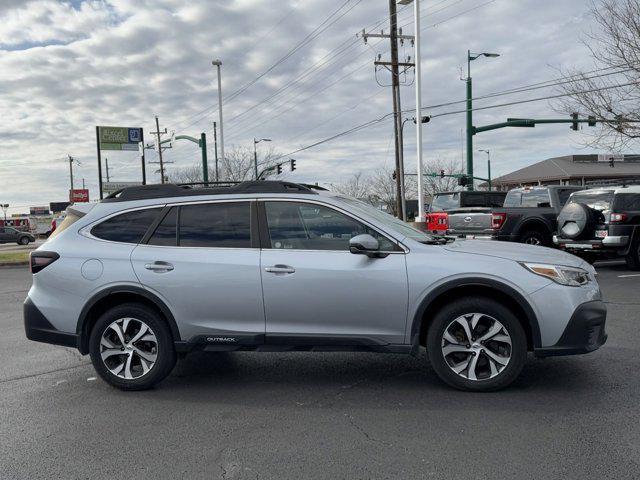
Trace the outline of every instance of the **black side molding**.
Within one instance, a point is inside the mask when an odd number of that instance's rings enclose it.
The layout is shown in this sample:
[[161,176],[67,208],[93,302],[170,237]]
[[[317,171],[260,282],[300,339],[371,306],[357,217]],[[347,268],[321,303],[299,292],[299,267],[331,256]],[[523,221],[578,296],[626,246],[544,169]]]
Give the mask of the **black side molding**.
[[70,347],[78,348],[78,344],[79,336],[72,333],[61,332],[53,326],[33,303],[29,297],[24,301],[23,310],[25,331],[27,338],[34,341]]

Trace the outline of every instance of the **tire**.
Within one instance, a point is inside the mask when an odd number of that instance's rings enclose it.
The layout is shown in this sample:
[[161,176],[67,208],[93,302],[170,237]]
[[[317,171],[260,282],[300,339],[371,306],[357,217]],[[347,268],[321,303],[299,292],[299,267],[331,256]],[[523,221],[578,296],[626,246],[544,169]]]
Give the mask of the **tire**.
[[549,237],[546,233],[538,230],[529,230],[520,235],[519,240],[520,243],[539,246],[547,246],[550,244]]
[[[480,392],[501,390],[511,384],[519,375],[525,363],[527,354],[527,342],[525,332],[515,315],[504,305],[485,297],[468,297],[450,303],[437,312],[427,330],[427,352],[429,360],[440,379],[449,385],[460,390]],[[472,336],[471,342],[466,343],[466,330],[459,321],[465,322]],[[484,344],[480,344],[479,339],[492,332],[496,332]],[[475,328],[471,327],[476,320]],[[491,358],[487,352],[491,352]]]
[[[103,314],[93,326],[89,341],[90,355],[94,368],[101,378],[111,385],[122,390],[143,390],[151,388],[169,375],[176,362],[176,354],[170,329],[162,317],[155,311],[141,304],[135,303],[128,303],[114,307]],[[140,335],[139,340],[134,339]],[[120,338],[124,339],[124,345]]]
[[20,237],[18,241],[18,244],[23,245],[28,245],[30,242],[29,238],[25,236],[21,237]]
[[631,248],[629,252],[625,258],[628,268],[632,270],[640,270],[640,241],[635,241]]

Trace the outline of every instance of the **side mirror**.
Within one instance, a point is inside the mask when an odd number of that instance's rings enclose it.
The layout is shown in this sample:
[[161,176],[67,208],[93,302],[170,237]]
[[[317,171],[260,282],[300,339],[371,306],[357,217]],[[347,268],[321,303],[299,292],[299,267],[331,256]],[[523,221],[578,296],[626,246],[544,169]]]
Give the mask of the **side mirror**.
[[379,243],[377,239],[368,234],[362,234],[351,238],[349,242],[349,249],[352,254],[363,254],[373,258],[385,256],[379,252]]

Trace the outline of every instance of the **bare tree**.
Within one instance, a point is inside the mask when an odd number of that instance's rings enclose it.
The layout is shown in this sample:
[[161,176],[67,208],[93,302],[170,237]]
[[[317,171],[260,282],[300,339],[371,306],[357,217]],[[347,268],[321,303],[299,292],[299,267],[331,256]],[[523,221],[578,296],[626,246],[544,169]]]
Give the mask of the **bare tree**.
[[430,175],[423,175],[424,187],[424,195],[432,196],[437,193],[458,190],[458,179],[454,177],[440,177],[440,172],[444,171],[446,175],[454,175],[464,173],[460,164],[456,159],[449,159],[437,158],[426,161],[424,173],[429,174],[436,173],[438,176],[434,177]]
[[331,190],[335,192],[372,203],[372,182],[370,177],[361,172],[357,172],[340,183],[331,184]]
[[386,211],[395,215],[397,215],[396,206],[396,183],[392,175],[392,170],[383,168],[372,172],[370,179],[371,180],[370,185],[371,190],[370,197],[372,203],[379,204],[385,207]]
[[[254,180],[254,153],[252,148],[235,146],[230,150],[225,152],[225,158],[219,160],[219,180],[223,181],[238,182]],[[195,163],[194,165],[175,170],[170,176],[171,181],[177,183],[195,183],[203,181],[202,171],[202,167],[200,163]],[[279,157],[273,149],[270,149],[261,155],[258,161],[258,172],[273,166],[277,163]],[[209,181],[215,180],[215,167],[209,163],[208,169]],[[267,178],[276,174],[275,170],[268,170],[262,176],[262,178]]]
[[556,109],[565,113],[578,112],[602,119],[617,119],[617,122],[604,122],[593,135],[589,145],[617,150],[623,149],[640,136],[640,35],[640,0],[603,0],[591,4],[591,12],[598,30],[587,34],[584,42],[599,69],[588,71],[572,70],[562,71],[561,86],[562,92],[570,95],[556,105]]

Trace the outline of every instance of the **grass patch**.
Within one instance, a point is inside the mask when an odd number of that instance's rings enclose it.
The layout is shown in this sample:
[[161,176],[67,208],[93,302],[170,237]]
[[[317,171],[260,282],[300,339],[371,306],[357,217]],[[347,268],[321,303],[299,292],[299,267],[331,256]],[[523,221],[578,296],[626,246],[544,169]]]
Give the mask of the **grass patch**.
[[10,252],[4,253],[0,252],[0,263],[20,263],[27,262],[29,258],[29,252]]

